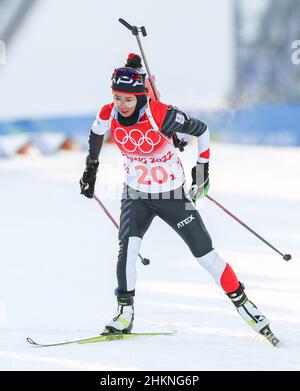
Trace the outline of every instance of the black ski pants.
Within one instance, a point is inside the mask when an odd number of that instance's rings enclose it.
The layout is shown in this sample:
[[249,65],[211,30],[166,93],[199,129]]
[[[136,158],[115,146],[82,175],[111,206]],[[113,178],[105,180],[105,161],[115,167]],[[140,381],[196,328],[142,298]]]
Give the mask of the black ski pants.
[[118,292],[125,293],[134,294],[136,282],[136,263],[141,245],[142,239],[154,218],[158,216],[177,232],[189,247],[194,257],[198,258],[204,256],[213,250],[212,241],[198,212],[184,193],[183,187],[167,193],[148,194],[137,191],[125,185],[122,197],[119,236],[119,252],[117,266]]

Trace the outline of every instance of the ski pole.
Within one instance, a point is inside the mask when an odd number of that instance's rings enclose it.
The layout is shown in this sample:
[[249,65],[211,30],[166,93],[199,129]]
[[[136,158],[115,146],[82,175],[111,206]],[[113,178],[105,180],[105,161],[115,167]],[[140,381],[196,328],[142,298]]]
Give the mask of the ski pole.
[[206,195],[206,199],[207,198],[212,202],[215,204],[231,217],[235,220],[245,228],[257,237],[263,242],[271,248],[276,252],[282,256],[285,261],[288,261],[292,259],[292,256],[289,254],[284,254],[277,249],[263,238],[252,229],[243,222],[229,211],[223,206],[211,197],[208,195]]
[[[101,207],[105,213],[115,226],[118,230],[119,229],[119,225],[110,213],[105,206],[96,195],[95,193],[93,197],[95,200]],[[139,253],[138,255],[140,259],[143,264],[144,265],[148,265],[150,264],[150,260],[146,258],[143,258]]]

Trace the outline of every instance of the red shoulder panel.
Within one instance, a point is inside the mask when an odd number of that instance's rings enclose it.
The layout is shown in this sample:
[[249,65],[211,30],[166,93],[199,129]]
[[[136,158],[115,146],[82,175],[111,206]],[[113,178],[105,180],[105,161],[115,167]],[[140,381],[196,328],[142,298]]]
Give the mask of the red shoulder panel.
[[157,101],[152,101],[151,99],[150,104],[150,106],[151,112],[155,121],[159,127],[160,128],[161,128],[167,112],[170,106],[170,105],[165,104]]

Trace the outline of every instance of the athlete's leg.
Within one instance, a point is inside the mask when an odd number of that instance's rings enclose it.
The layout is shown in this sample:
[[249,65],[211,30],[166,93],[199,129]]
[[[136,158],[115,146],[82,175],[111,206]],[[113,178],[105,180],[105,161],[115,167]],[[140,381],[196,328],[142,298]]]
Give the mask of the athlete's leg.
[[120,292],[125,291],[134,291],[136,283],[136,263],[140,249],[143,237],[155,216],[155,212],[149,208],[145,200],[141,199],[142,198],[135,199],[128,197],[121,200],[121,211],[119,235],[119,251],[117,267],[118,288]]
[[183,199],[177,199],[161,200],[157,205],[158,210],[157,214],[177,232],[189,247],[192,253],[202,267],[206,269],[212,276],[218,285],[220,285],[226,293],[234,291],[239,288],[240,284],[235,274],[230,266],[213,248],[212,241],[199,213],[185,196]]
[[133,195],[128,194],[128,189],[125,187],[121,204],[121,211],[119,235],[119,252],[117,266],[117,273],[118,287],[115,292],[118,300],[118,308],[114,317],[106,326],[107,331],[112,332],[130,332],[133,326],[134,314],[134,300],[136,280],[136,263],[140,249],[143,236],[149,227],[152,221],[155,216],[155,212],[148,207],[146,201],[140,198],[132,197]]
[[187,244],[200,265],[210,273],[216,282],[233,302],[242,318],[259,333],[268,328],[269,322],[261,313],[253,303],[249,301],[244,291],[244,287],[239,281],[235,273],[228,262],[227,262],[213,249],[211,239],[198,212],[193,206],[190,201],[185,198],[180,200],[161,200],[156,203],[157,214],[177,232]]

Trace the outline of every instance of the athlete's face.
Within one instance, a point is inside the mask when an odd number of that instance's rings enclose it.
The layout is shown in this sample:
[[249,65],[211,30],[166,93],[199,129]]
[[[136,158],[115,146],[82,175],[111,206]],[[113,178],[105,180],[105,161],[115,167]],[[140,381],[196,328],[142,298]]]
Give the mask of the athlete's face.
[[137,102],[137,98],[133,95],[126,94],[114,93],[113,95],[113,99],[116,106],[117,106],[118,110],[123,117],[129,117],[134,113],[136,106]]

